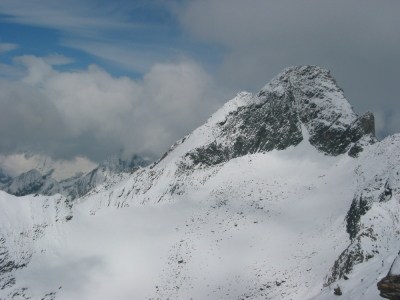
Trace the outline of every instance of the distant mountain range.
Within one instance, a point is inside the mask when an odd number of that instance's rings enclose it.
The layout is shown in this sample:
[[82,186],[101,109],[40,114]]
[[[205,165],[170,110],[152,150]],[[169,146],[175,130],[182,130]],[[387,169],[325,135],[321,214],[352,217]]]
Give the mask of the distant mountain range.
[[52,177],[53,170],[48,171],[44,174],[36,169],[29,170],[13,178],[0,169],[0,189],[10,194],[17,196],[23,196],[32,194],[51,195],[59,194],[63,195],[69,199],[74,199],[84,195],[97,186],[105,182],[114,175],[121,177],[125,174],[130,174],[142,167],[147,166],[150,162],[142,158],[137,155],[133,155],[130,159],[127,160],[117,156],[114,156],[103,162],[97,167],[91,171],[85,174],[78,174],[70,178],[58,181]]

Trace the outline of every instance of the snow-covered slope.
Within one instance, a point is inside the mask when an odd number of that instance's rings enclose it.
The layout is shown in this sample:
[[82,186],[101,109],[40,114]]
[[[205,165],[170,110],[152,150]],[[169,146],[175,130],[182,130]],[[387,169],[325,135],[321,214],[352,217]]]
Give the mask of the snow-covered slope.
[[72,203],[62,196],[16,197],[0,192],[0,299],[13,299],[336,299],[335,290],[342,292],[342,299],[377,299],[379,294],[376,284],[388,271],[400,248],[399,240],[400,136],[394,135],[378,143],[374,136],[373,116],[369,114],[358,118],[327,70],[316,67],[293,67],[283,71],[256,95],[241,93],[218,111],[202,126],[175,144],[159,161],[128,176],[96,187]]

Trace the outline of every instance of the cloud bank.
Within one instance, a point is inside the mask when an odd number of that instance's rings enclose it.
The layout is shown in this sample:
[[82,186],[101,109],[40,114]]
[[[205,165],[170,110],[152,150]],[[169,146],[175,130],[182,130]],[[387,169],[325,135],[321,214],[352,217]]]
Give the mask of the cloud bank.
[[46,156],[36,154],[32,155],[17,153],[14,154],[6,155],[0,155],[0,169],[4,171],[7,174],[13,177],[30,170],[35,169],[39,171],[43,174],[45,174],[52,170],[52,177],[58,180],[70,178],[78,172],[86,173],[94,169],[98,165],[84,157],[77,156],[69,160],[54,160]]
[[156,64],[138,81],[127,77],[114,77],[104,70],[95,65],[89,66],[86,70],[72,71],[59,71],[56,65],[67,63],[69,59],[59,56],[42,58],[34,56],[23,56],[15,58],[15,62],[25,74],[17,80],[1,79],[0,86],[3,92],[0,96],[0,136],[0,152],[10,152],[16,149],[28,149],[61,158],[70,158],[80,154],[95,160],[99,160],[114,152],[121,150],[157,157],[179,138],[204,121],[219,105],[215,95],[216,90],[211,77],[195,62],[188,60],[165,64]]

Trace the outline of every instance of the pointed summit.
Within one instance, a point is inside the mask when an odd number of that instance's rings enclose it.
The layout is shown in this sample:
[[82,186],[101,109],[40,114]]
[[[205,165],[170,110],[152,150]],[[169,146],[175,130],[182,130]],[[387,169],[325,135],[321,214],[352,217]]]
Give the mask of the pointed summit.
[[275,98],[289,97],[294,103],[299,120],[304,124],[310,135],[309,142],[319,150],[330,155],[336,155],[344,153],[349,150],[351,146],[357,146],[348,153],[355,156],[360,150],[357,142],[366,135],[373,140],[375,132],[374,117],[372,113],[368,113],[360,117],[355,114],[351,106],[345,97],[342,90],[338,85],[328,70],[315,66],[301,66],[287,68],[262,89],[258,95],[261,99]]
[[[232,158],[252,153],[286,149],[287,147],[297,145],[304,139],[302,127],[308,131],[307,137],[310,143],[320,151],[328,155],[339,155],[347,152],[352,156],[357,156],[365,144],[374,142],[374,118],[372,114],[368,113],[361,117],[357,116],[338,85],[328,70],[315,66],[299,66],[285,69],[269,83],[256,95],[247,99],[225,114],[225,119],[215,124],[215,139],[211,143],[198,147],[187,154],[195,164],[214,165]],[[237,102],[241,95],[238,96],[230,102]],[[216,115],[221,115],[217,111]]]

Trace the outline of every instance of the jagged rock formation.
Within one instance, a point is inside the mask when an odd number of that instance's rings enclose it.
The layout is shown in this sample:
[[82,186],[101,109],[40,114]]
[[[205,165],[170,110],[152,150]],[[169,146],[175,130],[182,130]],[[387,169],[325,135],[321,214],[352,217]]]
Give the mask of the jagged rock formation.
[[362,150],[365,143],[369,144],[375,142],[375,134],[374,115],[369,112],[359,118],[353,111],[336,82],[327,70],[313,66],[288,68],[276,77],[245,105],[239,107],[228,114],[226,118],[218,123],[220,133],[213,142],[188,153],[194,164],[215,165],[233,158],[253,153],[270,151],[274,149],[282,150],[300,143],[303,139],[302,126],[308,131],[310,143],[320,151],[328,155],[338,155],[347,152],[355,158]]

